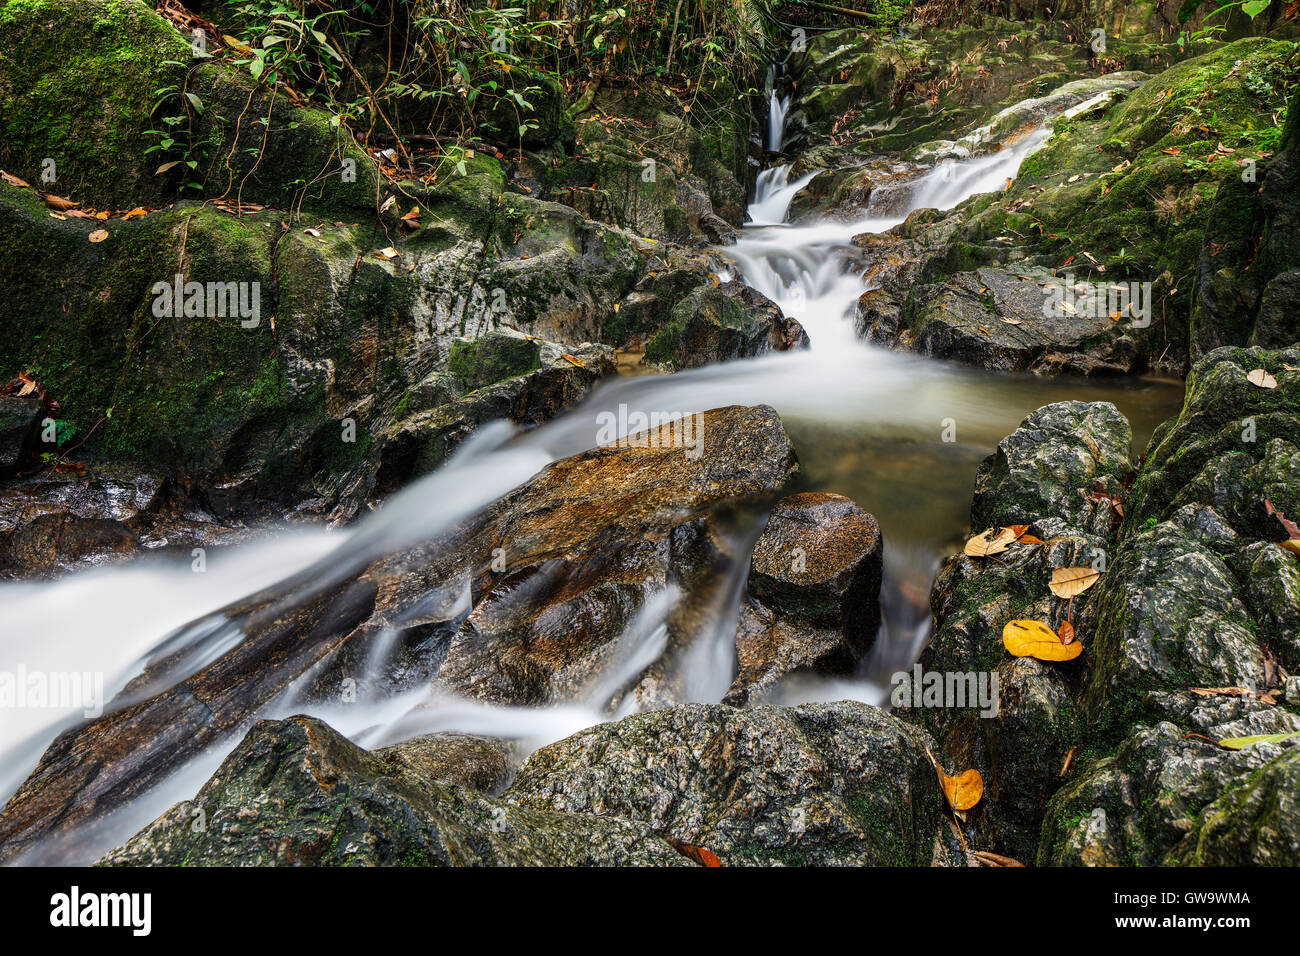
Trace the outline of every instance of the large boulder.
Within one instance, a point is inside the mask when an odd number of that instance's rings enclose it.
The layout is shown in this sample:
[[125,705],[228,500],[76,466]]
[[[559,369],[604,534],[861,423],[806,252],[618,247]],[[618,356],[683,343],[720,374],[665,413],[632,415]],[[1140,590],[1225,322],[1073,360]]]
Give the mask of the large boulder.
[[297,716],[286,721],[257,723],[193,800],[177,804],[124,845],[99,861],[104,866],[307,866],[566,865],[690,865],[664,838],[628,821],[523,809],[469,790],[446,785],[361,749],[318,720]]
[[842,702],[783,708],[763,707],[741,710],[719,705],[693,705],[641,714],[584,731],[532,754],[504,797],[518,808],[567,812],[575,818],[617,819],[662,831],[715,852],[724,864],[847,865],[929,865],[946,831],[937,777],[927,752],[927,735],[865,704]]

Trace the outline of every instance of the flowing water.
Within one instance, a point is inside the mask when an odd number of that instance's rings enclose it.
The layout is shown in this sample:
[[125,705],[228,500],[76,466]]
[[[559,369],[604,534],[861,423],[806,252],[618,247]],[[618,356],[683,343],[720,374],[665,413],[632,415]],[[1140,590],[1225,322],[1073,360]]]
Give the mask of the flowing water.
[[[853,234],[888,230],[914,208],[950,208],[973,193],[998,189],[1048,134],[1040,129],[1000,150],[935,167],[903,186],[908,198],[888,213],[870,208],[858,222],[784,223],[790,202],[811,176],[790,179],[787,165],[760,174],[747,226],[738,244],[723,250],[736,274],[802,322],[812,348],[677,373],[619,378],[600,385],[583,404],[549,424],[517,437],[505,422],[483,428],[436,472],[413,483],[351,529],[305,533],[268,530],[262,541],[212,553],[206,575],[193,575],[189,565],[150,560],[75,574],[53,582],[0,585],[0,670],[102,672],[109,698],[163,650],[188,649],[166,679],[173,684],[237,644],[244,635],[216,613],[230,601],[301,573],[321,587],[346,578],[371,559],[426,539],[480,509],[551,462],[595,446],[599,413],[620,408],[684,414],[732,404],[768,403],[780,412],[794,441],[806,476],[816,488],[847,494],[879,519],[885,538],[884,622],[871,657],[853,679],[790,684],[782,700],[851,698],[882,705],[889,673],[911,666],[927,639],[929,583],[942,555],[953,551],[964,530],[976,465],[1025,415],[1045,403],[1069,399],[1114,401],[1130,418],[1139,452],[1156,424],[1178,410],[1181,387],[1141,380],[1101,383],[999,375],[889,351],[863,342],[854,335],[851,314],[864,285],[850,265]],[[313,674],[261,710],[267,718],[310,712],[368,748],[443,729],[510,737],[534,748],[636,708],[636,699],[619,693],[665,651],[669,613],[685,595],[671,587],[647,600],[617,643],[607,671],[574,701],[547,708],[502,707],[435,695],[422,684],[346,705],[314,702],[300,692]],[[78,840],[74,851],[43,845],[23,862],[90,862],[179,800],[190,798],[238,739],[228,739]],[[718,701],[734,677],[734,625],[746,569],[742,562],[716,597],[716,613],[682,661],[690,699]],[[0,731],[0,801],[13,793],[57,733],[83,718],[76,710],[15,709],[6,713]],[[770,145],[779,150],[786,100],[773,93]],[[391,640],[372,647],[368,669],[382,672]],[[467,601],[468,595],[452,591],[447,601]]]

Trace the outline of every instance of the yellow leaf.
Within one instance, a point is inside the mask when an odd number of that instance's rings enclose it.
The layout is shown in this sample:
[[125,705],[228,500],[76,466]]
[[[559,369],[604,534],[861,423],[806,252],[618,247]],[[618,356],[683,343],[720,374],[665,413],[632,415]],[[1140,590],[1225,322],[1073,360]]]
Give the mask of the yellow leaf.
[[1100,572],[1090,567],[1070,567],[1068,568],[1058,568],[1053,571],[1049,588],[1054,595],[1061,598],[1071,598],[1089,589],[1100,578]]
[[1070,644],[1063,644],[1057,634],[1047,625],[1039,621],[1027,620],[1012,620],[1003,629],[1003,644],[1012,655],[1019,657],[1031,656],[1037,659],[1047,661],[1067,661],[1078,657],[1082,651],[1082,645],[1077,641]]
[[983,780],[978,771],[972,768],[956,776],[948,776],[942,769],[938,769],[942,789],[951,807],[956,811],[963,812],[971,809],[979,803],[983,793]]
[[571,355],[565,353],[561,356],[574,366],[578,367],[585,368],[585,363]]

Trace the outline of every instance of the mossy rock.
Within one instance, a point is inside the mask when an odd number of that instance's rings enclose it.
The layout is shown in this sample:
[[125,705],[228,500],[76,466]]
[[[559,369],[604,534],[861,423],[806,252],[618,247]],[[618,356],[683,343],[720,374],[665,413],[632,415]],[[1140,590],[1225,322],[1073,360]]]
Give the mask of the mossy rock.
[[[171,25],[142,0],[6,0],[0,4],[0,101],[6,105],[0,120],[0,167],[51,192],[102,207],[123,209],[163,203],[170,191],[144,152],[154,142],[147,136],[158,89],[180,82],[191,56],[190,45]],[[42,179],[46,158],[54,161],[55,180]]]

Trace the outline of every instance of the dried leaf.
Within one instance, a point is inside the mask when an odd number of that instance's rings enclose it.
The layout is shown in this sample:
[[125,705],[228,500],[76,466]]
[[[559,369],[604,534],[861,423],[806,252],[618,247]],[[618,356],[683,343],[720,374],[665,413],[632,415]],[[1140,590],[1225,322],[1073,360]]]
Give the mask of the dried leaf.
[[1074,757],[1077,751],[1077,747],[1071,747],[1067,753],[1059,774],[1060,779],[1065,777],[1072,763]]
[[1272,743],[1300,737],[1300,732],[1294,731],[1287,732],[1225,739],[1218,742],[1221,747],[1233,750],[1240,750],[1258,743]]
[[586,368],[585,363],[573,356],[565,353],[561,356],[575,367]]
[[1058,636],[1062,644],[1071,644],[1075,638],[1075,631],[1071,622],[1068,620],[1062,622],[1057,631]]
[[1054,569],[1049,587],[1052,593],[1058,597],[1068,599],[1086,591],[1096,583],[1100,576],[1100,572],[1090,567],[1070,567]]
[[705,848],[673,837],[665,837],[666,841],[677,851],[701,866],[713,868],[722,865],[717,855]]
[[376,252],[377,255],[385,260],[391,260],[401,256],[401,252],[397,250],[394,247],[390,246]]
[[986,557],[1004,552],[1015,541],[1017,536],[1011,528],[1001,528],[994,536],[994,529],[990,528],[981,534],[968,540],[963,549],[965,554],[970,557]]
[[46,194],[43,198],[44,203],[50,208],[60,211],[65,211],[76,208],[78,204],[71,200],[52,194]]
[[1258,368],[1249,372],[1246,379],[1252,384],[1258,387],[1268,389],[1276,388],[1277,384],[1276,378],[1262,368]]
[[978,770],[971,768],[956,776],[950,776],[936,766],[944,794],[953,810],[959,812],[964,812],[973,808],[980,802],[983,792],[983,780]]
[[1042,661],[1066,661],[1076,659],[1082,652],[1082,644],[1076,641],[1069,644],[1063,644],[1055,631],[1045,623],[1032,620],[1012,620],[1003,629],[1003,642],[1006,649],[1013,655],[1019,657],[1031,656]]
[[1024,864],[1012,858],[1004,856],[987,851],[975,851],[970,855],[984,865],[995,867],[1024,867]]
[[89,234],[88,238],[91,243],[99,243],[105,241],[109,236],[108,230],[98,229]]
[[29,184],[23,180],[0,169],[0,180],[9,185],[22,188],[30,188]]

